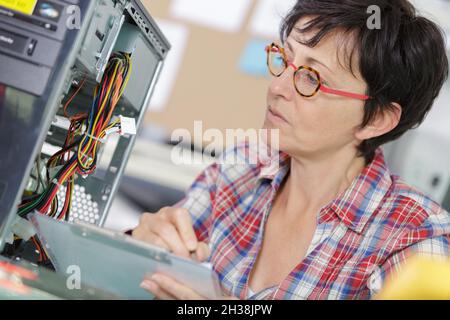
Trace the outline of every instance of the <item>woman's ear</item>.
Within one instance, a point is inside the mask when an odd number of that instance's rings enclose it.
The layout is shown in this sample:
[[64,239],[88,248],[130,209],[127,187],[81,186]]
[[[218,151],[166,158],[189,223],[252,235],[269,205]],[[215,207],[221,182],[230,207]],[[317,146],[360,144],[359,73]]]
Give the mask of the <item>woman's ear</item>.
[[394,129],[398,124],[400,120],[402,112],[401,106],[397,103],[391,103],[391,107],[381,111],[377,113],[375,117],[369,124],[362,128],[356,131],[355,136],[358,139],[362,141],[384,135]]

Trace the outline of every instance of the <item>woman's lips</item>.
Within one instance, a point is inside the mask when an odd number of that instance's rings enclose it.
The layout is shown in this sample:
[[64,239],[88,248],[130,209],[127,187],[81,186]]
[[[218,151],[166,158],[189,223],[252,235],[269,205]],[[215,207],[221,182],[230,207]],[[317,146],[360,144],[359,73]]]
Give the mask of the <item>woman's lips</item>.
[[283,115],[282,115],[273,108],[269,106],[268,111],[268,117],[272,120],[284,122],[289,123]]

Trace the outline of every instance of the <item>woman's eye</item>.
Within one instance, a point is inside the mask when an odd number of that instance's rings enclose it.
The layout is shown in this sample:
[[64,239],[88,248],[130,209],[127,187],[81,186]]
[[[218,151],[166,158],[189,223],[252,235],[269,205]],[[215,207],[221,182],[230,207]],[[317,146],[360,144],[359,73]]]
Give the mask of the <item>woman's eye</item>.
[[307,80],[312,83],[315,84],[317,83],[317,79],[311,75],[309,73],[307,76]]

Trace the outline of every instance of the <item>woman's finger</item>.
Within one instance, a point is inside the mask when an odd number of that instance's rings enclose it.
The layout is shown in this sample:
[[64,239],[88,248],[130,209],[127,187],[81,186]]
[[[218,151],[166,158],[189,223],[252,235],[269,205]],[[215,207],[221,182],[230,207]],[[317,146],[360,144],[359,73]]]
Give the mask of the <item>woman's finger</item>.
[[159,288],[169,295],[174,297],[180,300],[204,300],[205,298],[197,293],[191,289],[166,276],[159,274],[155,274],[150,277],[151,281],[155,282]]
[[183,208],[174,208],[173,210],[166,213],[169,219],[175,226],[179,233],[181,238],[189,251],[193,251],[196,250],[198,242],[195,233],[193,226],[191,217],[187,209]]
[[210,255],[210,249],[207,243],[203,242],[199,242],[197,246],[197,250],[195,252],[195,256],[196,260],[202,262],[207,260]]
[[161,288],[158,284],[151,280],[147,279],[146,279],[141,283],[140,287],[146,290],[150,293],[154,295],[156,299],[165,300],[175,300],[175,297],[171,295]]
[[184,242],[181,238],[177,230],[173,224],[169,222],[165,222],[160,224],[157,228],[152,228],[152,232],[153,232],[163,240],[169,247],[170,251],[177,255],[182,257],[189,258],[189,251],[186,246]]

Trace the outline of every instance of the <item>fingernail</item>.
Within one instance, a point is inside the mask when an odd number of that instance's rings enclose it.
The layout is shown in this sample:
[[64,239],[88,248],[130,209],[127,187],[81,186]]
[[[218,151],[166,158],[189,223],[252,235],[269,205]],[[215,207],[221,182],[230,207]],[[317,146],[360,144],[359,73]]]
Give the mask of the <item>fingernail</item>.
[[153,275],[149,278],[155,282],[158,282],[160,278],[158,277],[160,276],[153,274],[155,275]]
[[156,287],[154,283],[155,282],[153,282],[149,280],[145,280],[141,282],[140,287],[147,290],[154,291]]

